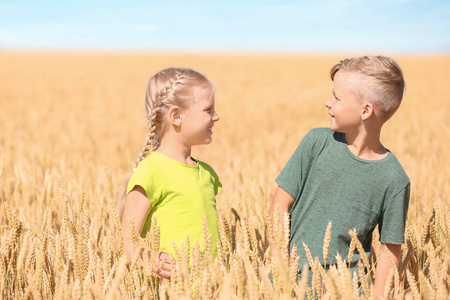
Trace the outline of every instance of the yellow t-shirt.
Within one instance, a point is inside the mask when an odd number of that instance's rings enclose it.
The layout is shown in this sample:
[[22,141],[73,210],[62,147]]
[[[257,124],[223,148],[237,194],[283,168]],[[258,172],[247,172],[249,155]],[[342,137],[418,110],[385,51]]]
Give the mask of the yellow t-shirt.
[[150,228],[152,217],[155,216],[160,232],[160,250],[175,255],[173,247],[172,240],[179,246],[182,240],[185,245],[187,234],[189,234],[191,247],[195,245],[195,240],[198,239],[201,249],[204,249],[202,237],[202,225],[205,214],[207,218],[209,234],[211,234],[211,255],[217,256],[216,242],[219,237],[218,219],[215,196],[220,190],[222,186],[215,171],[207,164],[197,160],[197,166],[187,165],[157,152],[151,152],[146,158],[139,163],[127,186],[127,194],[136,186],[140,186],[144,189],[151,204],[152,208],[141,231],[141,236],[145,237],[146,233]]

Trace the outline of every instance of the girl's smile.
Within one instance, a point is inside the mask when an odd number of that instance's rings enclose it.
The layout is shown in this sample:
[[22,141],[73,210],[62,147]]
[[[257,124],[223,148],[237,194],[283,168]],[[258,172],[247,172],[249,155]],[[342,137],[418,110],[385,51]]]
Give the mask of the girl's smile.
[[185,135],[185,139],[190,145],[209,144],[212,140],[211,136],[213,132],[212,129],[214,125],[220,118],[215,109],[215,101],[209,88],[199,88],[196,93],[195,100],[183,115],[181,129]]

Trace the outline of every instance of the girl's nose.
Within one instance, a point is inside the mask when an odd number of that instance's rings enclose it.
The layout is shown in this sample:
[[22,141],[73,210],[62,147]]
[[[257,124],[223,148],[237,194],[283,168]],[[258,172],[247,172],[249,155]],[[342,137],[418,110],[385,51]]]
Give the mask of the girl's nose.
[[331,106],[331,100],[329,99],[323,104],[328,108],[332,107]]
[[213,116],[213,121],[215,122],[221,119],[220,118],[220,117],[217,113],[216,111]]

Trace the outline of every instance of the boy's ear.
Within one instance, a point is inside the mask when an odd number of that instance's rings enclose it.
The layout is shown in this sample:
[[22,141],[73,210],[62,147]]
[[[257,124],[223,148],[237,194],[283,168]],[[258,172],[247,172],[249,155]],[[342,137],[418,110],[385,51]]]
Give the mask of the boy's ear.
[[364,103],[362,106],[361,120],[362,119],[364,121],[370,118],[374,113],[374,108],[372,103]]
[[181,112],[178,106],[173,106],[169,109],[168,114],[168,118],[169,122],[175,126],[181,126]]

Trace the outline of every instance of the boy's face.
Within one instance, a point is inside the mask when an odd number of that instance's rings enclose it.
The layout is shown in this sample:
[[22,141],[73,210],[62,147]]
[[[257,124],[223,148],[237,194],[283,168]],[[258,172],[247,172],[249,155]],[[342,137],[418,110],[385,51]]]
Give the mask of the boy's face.
[[362,104],[352,90],[348,82],[348,78],[354,75],[350,73],[339,71],[335,74],[333,85],[331,98],[324,104],[328,109],[328,113],[330,117],[330,126],[333,131],[338,131],[344,133],[356,132],[361,125],[362,127]]

